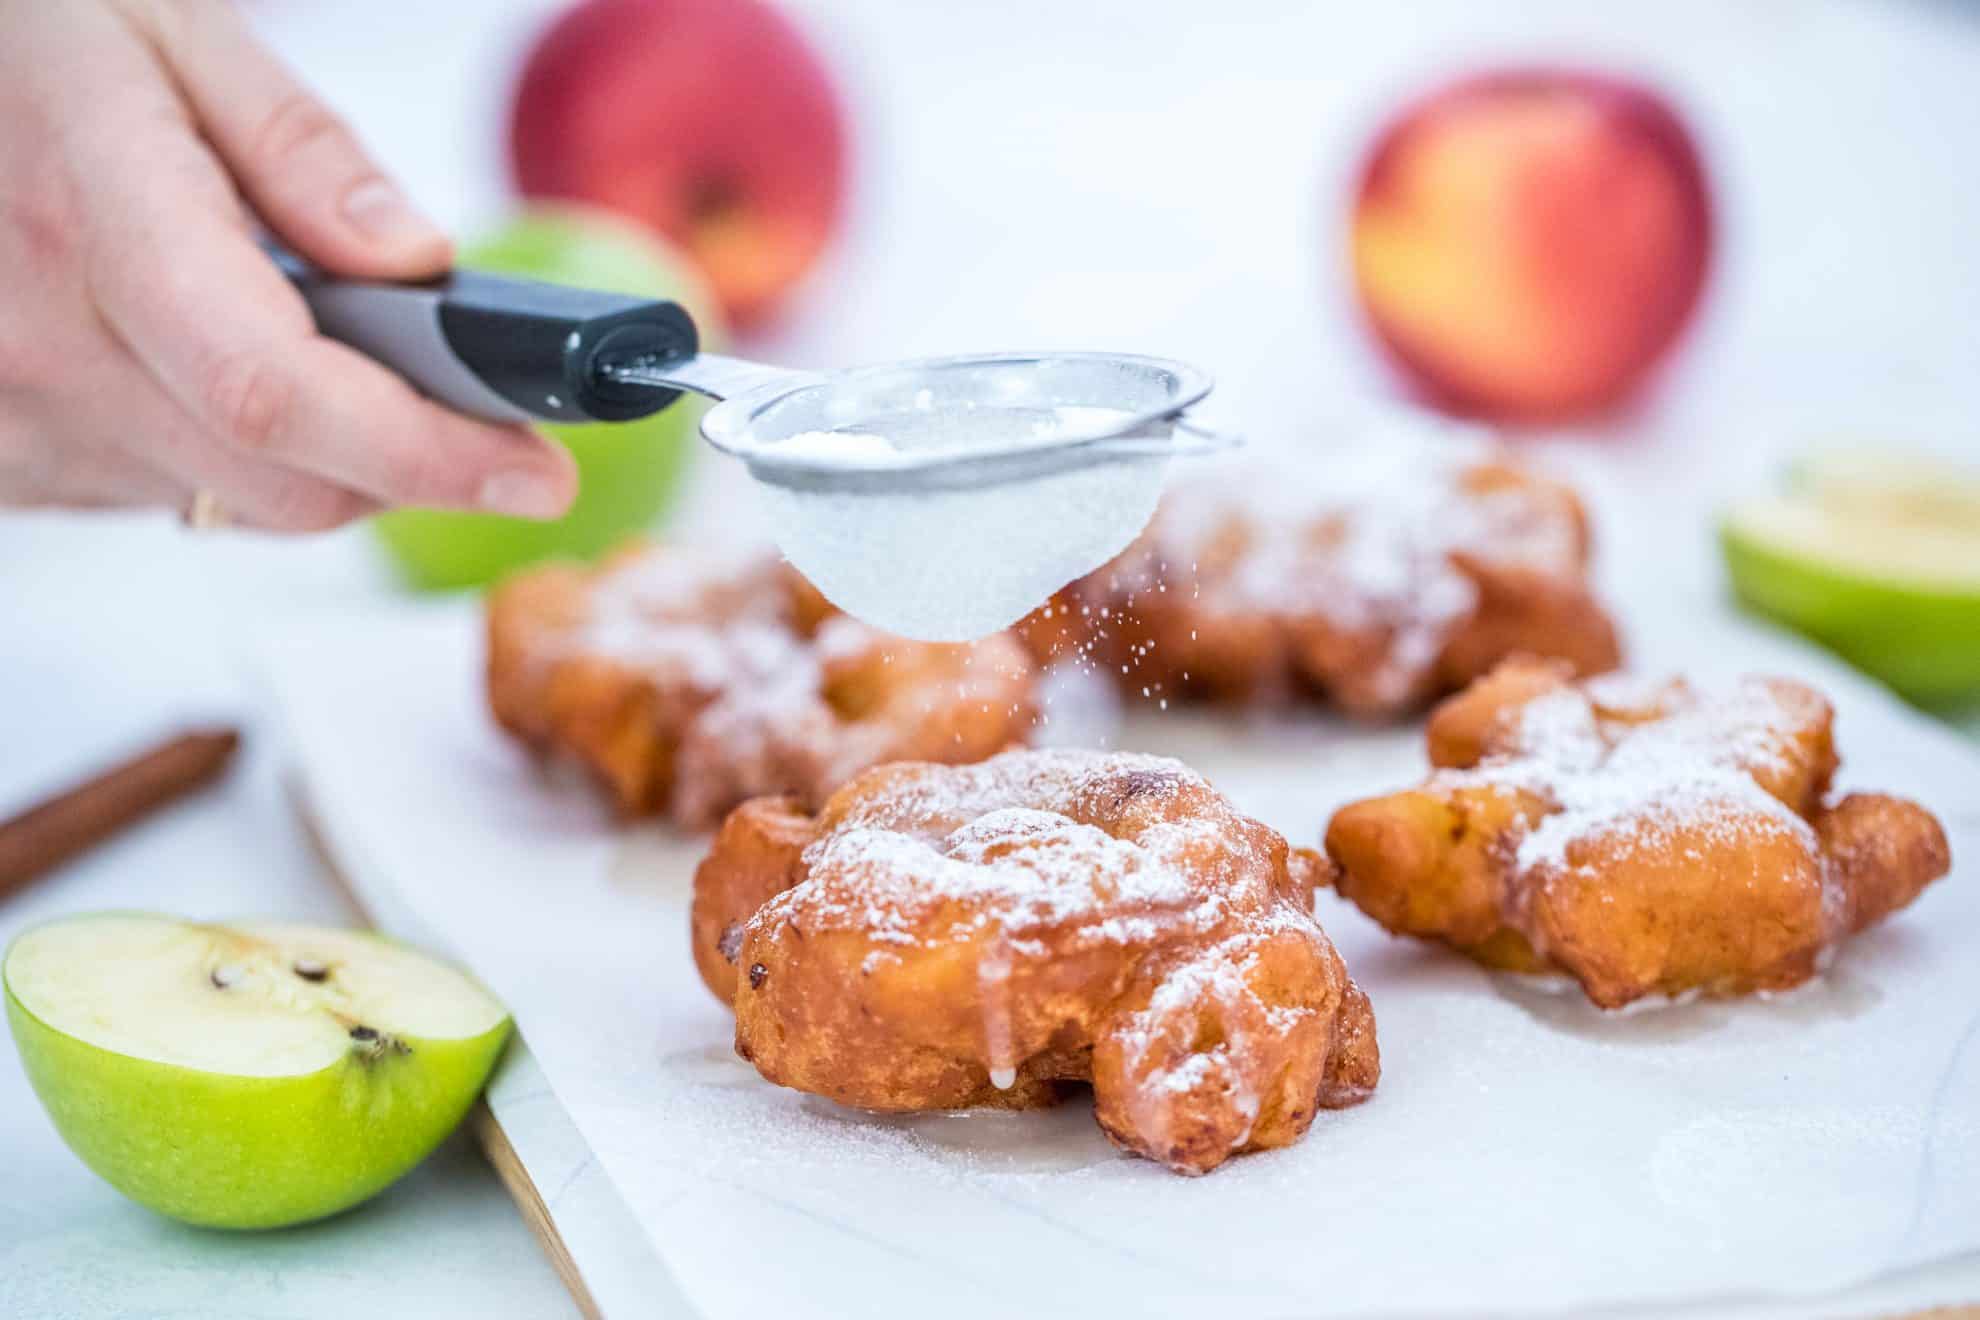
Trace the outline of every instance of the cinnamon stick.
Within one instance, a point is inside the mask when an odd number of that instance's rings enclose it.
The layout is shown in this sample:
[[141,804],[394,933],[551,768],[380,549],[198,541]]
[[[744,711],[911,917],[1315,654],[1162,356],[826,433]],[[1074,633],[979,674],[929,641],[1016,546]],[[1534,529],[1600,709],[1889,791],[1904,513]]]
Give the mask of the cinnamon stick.
[[237,729],[192,730],[167,740],[81,784],[0,823],[0,899],[7,896],[72,857],[105,840],[163,806],[218,777],[231,760],[241,740]]

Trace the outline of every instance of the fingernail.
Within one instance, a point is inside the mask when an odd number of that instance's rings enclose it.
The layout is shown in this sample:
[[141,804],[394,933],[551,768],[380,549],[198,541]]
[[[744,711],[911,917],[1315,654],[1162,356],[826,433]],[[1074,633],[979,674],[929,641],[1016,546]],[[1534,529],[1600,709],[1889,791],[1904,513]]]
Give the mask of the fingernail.
[[565,510],[566,502],[560,485],[532,472],[511,471],[497,473],[485,479],[479,491],[479,504],[486,510],[515,516],[540,519],[559,517]]
[[342,211],[348,222],[371,242],[389,245],[411,245],[445,238],[436,226],[412,208],[398,188],[387,179],[375,177],[354,186],[344,197]]

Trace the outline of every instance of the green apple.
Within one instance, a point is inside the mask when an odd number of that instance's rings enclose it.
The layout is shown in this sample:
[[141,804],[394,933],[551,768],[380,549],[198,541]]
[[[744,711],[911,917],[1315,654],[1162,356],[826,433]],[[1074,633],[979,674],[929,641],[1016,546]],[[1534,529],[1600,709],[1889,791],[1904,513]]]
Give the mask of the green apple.
[[[530,562],[552,557],[592,557],[656,521],[679,486],[697,445],[697,429],[706,404],[686,395],[658,414],[631,423],[608,425],[548,425],[541,428],[573,452],[581,485],[574,505],[563,518],[547,523],[482,514],[423,510],[394,511],[372,521],[408,584],[425,590],[480,586]],[[705,345],[719,345],[722,335],[715,299],[685,258],[645,228],[601,210],[564,206],[530,208],[498,231],[463,248],[459,265],[554,282],[678,301],[694,316]]]
[[350,931],[281,924],[208,925],[138,912],[71,917],[32,929],[13,943],[0,970],[12,1030],[30,1082],[65,1140],[90,1168],[132,1199],[164,1214],[199,1225],[244,1229],[289,1226],[335,1213],[374,1195],[412,1168],[455,1128],[482,1089],[512,1030],[504,1008],[463,972],[376,936]]
[[1820,457],[1793,470],[1786,493],[1753,500],[1732,509],[1721,523],[1721,543],[1735,593],[1750,607],[1809,635],[1914,701],[1940,707],[1980,698],[1980,472],[1925,458],[1845,453]]

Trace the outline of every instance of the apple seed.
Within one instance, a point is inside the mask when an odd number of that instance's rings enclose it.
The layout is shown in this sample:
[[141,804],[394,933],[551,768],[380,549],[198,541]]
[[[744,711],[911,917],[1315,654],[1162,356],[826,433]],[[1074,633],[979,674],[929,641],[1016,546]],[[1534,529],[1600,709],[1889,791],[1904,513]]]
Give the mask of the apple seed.
[[365,1024],[356,1024],[348,1028],[348,1036],[364,1048],[356,1052],[365,1064],[374,1063],[388,1054],[407,1055],[412,1053],[412,1049],[399,1037],[381,1032]]

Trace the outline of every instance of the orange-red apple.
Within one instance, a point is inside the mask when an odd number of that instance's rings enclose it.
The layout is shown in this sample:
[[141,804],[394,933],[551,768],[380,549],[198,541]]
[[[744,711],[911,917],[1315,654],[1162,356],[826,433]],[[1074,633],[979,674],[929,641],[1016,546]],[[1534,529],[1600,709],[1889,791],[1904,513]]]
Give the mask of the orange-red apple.
[[762,0],[585,0],[568,11],[545,32],[528,58],[512,108],[509,139],[514,178],[525,196],[600,203],[650,225],[669,237],[701,266],[733,324],[760,324],[820,254],[837,225],[846,192],[847,154],[842,105],[825,69],[796,28]]
[[1655,92],[1616,78],[1559,70],[1510,70],[1473,77],[1438,90],[1405,109],[1379,136],[1362,172],[1352,224],[1353,271],[1366,317],[1383,346],[1430,401],[1453,412],[1504,420],[1559,420],[1603,411],[1623,401],[1676,340],[1700,298],[1714,246],[1711,204],[1697,149],[1677,115]]

